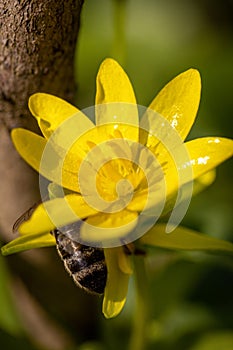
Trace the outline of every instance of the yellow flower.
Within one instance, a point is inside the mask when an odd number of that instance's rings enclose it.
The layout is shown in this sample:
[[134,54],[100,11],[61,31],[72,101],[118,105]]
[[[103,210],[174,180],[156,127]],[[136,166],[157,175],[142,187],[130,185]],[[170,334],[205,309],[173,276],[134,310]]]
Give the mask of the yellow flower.
[[[50,233],[52,229],[80,220],[79,239],[86,244],[97,246],[102,244],[104,248],[108,274],[103,303],[103,312],[106,318],[117,316],[125,304],[129,279],[132,272],[130,254],[126,254],[122,245],[136,240],[136,245],[143,246],[149,245],[175,249],[188,249],[224,251],[233,252],[233,248],[231,243],[204,236],[183,228],[177,227],[188,206],[192,192],[192,184],[194,180],[194,192],[198,192],[203,186],[212,182],[214,178],[214,168],[232,155],[232,141],[226,138],[206,137],[183,143],[195,119],[200,99],[201,83],[198,71],[191,69],[181,74],[166,85],[151,103],[148,109],[138,108],[132,86],[125,72],[113,59],[107,59],[101,64],[97,77],[97,83],[95,107],[95,124],[81,111],[59,98],[48,94],[38,93],[30,97],[29,108],[38,123],[44,137],[23,129],[13,129],[12,138],[16,149],[29,164],[42,175],[51,181],[48,190],[50,199],[37,207],[29,220],[21,224],[19,228],[20,237],[3,247],[2,251],[5,255],[31,248],[55,245],[55,239]],[[169,213],[173,208],[169,226],[162,224],[155,224],[161,215]],[[87,114],[93,115],[93,109],[86,109]],[[179,204],[185,203],[181,211],[177,210]],[[173,230],[171,234],[164,233]]]

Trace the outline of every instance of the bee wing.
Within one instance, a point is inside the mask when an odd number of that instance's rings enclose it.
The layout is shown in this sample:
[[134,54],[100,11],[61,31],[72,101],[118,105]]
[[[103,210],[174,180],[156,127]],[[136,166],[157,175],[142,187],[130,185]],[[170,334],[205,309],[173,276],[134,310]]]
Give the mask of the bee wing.
[[37,207],[41,202],[42,201],[40,201],[36,203],[25,212],[18,218],[14,224],[12,229],[13,233],[15,233],[17,232],[20,225],[24,222],[30,219],[30,218]]

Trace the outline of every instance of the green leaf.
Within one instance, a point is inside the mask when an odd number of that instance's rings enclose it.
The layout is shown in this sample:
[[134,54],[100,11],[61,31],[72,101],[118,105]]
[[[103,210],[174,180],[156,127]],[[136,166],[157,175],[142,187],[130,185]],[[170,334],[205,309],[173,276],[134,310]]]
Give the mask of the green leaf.
[[56,245],[54,237],[51,234],[47,233],[43,233],[41,234],[34,234],[21,236],[15,239],[7,244],[1,248],[1,251],[4,256],[35,248],[38,248],[52,246]]
[[213,252],[218,253],[233,253],[233,244],[229,242],[211,237],[203,234],[200,234],[192,230],[182,227],[178,227],[170,233],[165,233],[166,224],[157,224],[149,231],[139,240],[141,244],[145,245],[178,250],[197,250]]

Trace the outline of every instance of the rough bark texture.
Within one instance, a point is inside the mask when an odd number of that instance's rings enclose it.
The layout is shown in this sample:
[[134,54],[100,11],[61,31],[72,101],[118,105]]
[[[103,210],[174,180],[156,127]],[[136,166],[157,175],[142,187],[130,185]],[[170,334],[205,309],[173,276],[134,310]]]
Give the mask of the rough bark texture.
[[28,97],[35,92],[47,92],[61,97],[72,102],[75,90],[73,66],[75,47],[79,25],[80,11],[84,0],[1,0],[0,5],[0,136],[0,175],[1,179],[0,196],[0,233],[6,237],[11,231],[12,224],[19,214],[38,199],[38,177],[20,158],[15,151],[10,139],[9,133],[12,128],[21,126],[33,130],[37,130],[36,123],[29,113],[27,106]]
[[[83,0],[0,0],[0,180],[0,240],[8,241],[12,239],[12,226],[15,220],[27,209],[39,199],[38,176],[20,157],[13,147],[10,136],[11,128],[22,127],[38,131],[35,121],[30,115],[27,104],[30,95],[38,91],[54,94],[72,102],[75,91],[73,64],[81,9]],[[87,311],[87,304],[94,310],[95,305],[93,300],[88,296],[84,297],[89,300],[83,303],[83,312],[81,307],[83,298],[81,293],[77,298],[77,289],[69,279],[55,251],[44,249],[12,256],[6,259],[13,273],[17,275],[26,287],[18,288],[13,278],[15,294],[20,297],[22,323],[29,325],[28,331],[36,342],[46,349],[54,349],[58,350],[68,348],[66,336],[55,330],[54,326],[44,314],[34,304],[38,302],[46,310],[52,309],[55,314],[61,312],[60,319],[67,320],[83,333],[89,324],[93,333],[95,316]],[[24,288],[32,292],[32,299],[24,292]],[[48,271],[48,278],[44,281],[45,271]],[[34,267],[38,260],[37,271]],[[82,322],[85,314],[87,320]],[[51,259],[47,266],[47,258]]]
[[75,89],[74,84],[73,63],[75,46],[79,23],[79,15],[82,2],[77,0],[12,0],[6,0],[1,2],[1,15],[0,20],[1,30],[0,57],[0,76],[1,84],[0,88],[1,108],[1,118],[9,129],[23,123],[27,115],[26,102],[30,94],[39,90],[45,92],[51,92],[69,100],[72,100]]

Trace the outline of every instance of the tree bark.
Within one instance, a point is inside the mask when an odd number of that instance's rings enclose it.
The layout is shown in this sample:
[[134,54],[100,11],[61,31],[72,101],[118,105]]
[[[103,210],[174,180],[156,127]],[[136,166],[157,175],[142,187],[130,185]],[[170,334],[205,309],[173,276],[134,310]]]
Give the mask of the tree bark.
[[[30,115],[27,105],[29,96],[36,92],[45,92],[59,96],[74,103],[75,86],[74,75],[74,58],[81,11],[83,0],[0,0],[0,180],[0,238],[5,241],[12,240],[12,225],[19,216],[39,199],[38,175],[22,160],[13,147],[10,136],[10,131],[16,127],[22,127],[39,132],[36,122]],[[9,257],[7,261],[11,271],[23,282],[23,286],[19,291],[14,277],[12,281],[17,295],[20,295],[21,314],[26,324],[30,325],[28,332],[43,348],[60,350],[68,347],[70,338],[55,329],[56,325],[35,306],[34,300],[45,310],[50,310],[49,305],[52,305],[53,314],[59,313],[61,319],[75,326],[75,330],[79,336],[89,330],[94,334],[96,322],[95,312],[96,300],[80,292],[77,297],[77,288],[69,278],[54,250],[41,249]],[[27,290],[32,292],[33,298],[27,296]],[[25,305],[29,306],[31,310],[25,310]],[[45,277],[45,271],[48,271],[48,278]],[[46,317],[47,323],[43,325]]]
[[0,234],[6,239],[10,238],[12,224],[19,215],[39,198],[38,183],[38,175],[23,162],[14,149],[10,137],[11,128],[24,127],[38,132],[35,120],[30,116],[27,106],[27,102],[30,95],[36,92],[47,92],[61,97],[73,102],[75,90],[74,71],[74,58],[81,8],[84,0],[1,0],[0,7],[0,176],[1,180],[0,191]]

